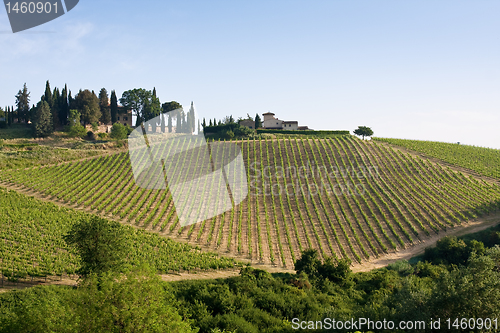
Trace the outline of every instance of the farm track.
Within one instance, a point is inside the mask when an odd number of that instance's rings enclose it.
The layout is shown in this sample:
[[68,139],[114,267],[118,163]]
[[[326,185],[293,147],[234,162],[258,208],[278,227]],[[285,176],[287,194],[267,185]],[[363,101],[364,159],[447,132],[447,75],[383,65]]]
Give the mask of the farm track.
[[[287,269],[293,268],[293,258],[299,258],[301,250],[313,247],[324,256],[347,257],[357,266],[372,263],[397,253],[412,253],[413,249],[442,236],[460,224],[469,225],[470,221],[481,221],[481,217],[471,218],[481,210],[483,214],[494,212],[500,199],[500,181],[488,179],[488,185],[467,178],[471,174],[457,167],[447,172],[446,164],[431,158],[435,170],[419,160],[420,154],[408,156],[389,144],[342,138],[338,139],[288,139],[239,142],[247,168],[249,180],[257,180],[257,186],[249,186],[251,194],[231,210],[202,222],[181,228],[169,190],[155,190],[141,189],[135,185],[126,153],[121,155],[98,156],[36,169],[8,171],[0,176],[0,185],[41,199],[109,218],[144,229],[224,255],[250,261],[254,264]],[[300,191],[324,184],[331,186],[353,184],[363,185],[364,194],[336,193],[339,187],[313,195]],[[281,167],[289,170],[310,168],[314,163],[339,170],[323,175],[278,175],[276,168]],[[183,161],[169,167],[182,172],[179,177],[187,176],[196,165],[198,159],[192,154],[187,154]],[[293,192],[289,194],[262,192],[264,182]],[[378,177],[360,176],[360,170],[372,166],[377,167]],[[231,154],[232,144],[221,145],[220,154]],[[266,166],[275,171],[268,177],[261,174]],[[58,180],[58,171],[67,178],[66,183]],[[250,171],[248,163],[261,162]],[[210,193],[216,199],[222,193]],[[195,197],[198,187],[190,195]]]

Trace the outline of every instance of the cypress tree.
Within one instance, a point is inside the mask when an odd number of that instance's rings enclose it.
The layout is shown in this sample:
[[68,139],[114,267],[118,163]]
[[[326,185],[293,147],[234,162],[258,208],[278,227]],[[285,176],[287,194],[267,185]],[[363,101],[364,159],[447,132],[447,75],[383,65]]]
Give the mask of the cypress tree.
[[100,91],[99,96],[99,105],[101,113],[100,121],[104,124],[107,124],[111,122],[111,117],[109,103],[107,90],[103,87]]
[[61,123],[59,117],[59,112],[60,112],[59,108],[61,96],[60,95],[59,89],[56,87],[53,92],[52,97],[52,105],[50,106],[53,119],[53,122],[54,130],[60,127]]
[[9,126],[11,126],[12,122],[11,114],[10,109],[10,107],[6,107],[6,114],[8,125]]
[[42,96],[42,100],[47,102],[49,107],[51,107],[52,103],[52,94],[51,92],[49,80],[46,81],[46,86],[44,95]]
[[255,119],[255,129],[263,127],[262,126],[262,122],[260,117],[258,113],[257,112]]
[[68,91],[66,83],[65,86],[62,91],[59,103],[59,119],[61,123],[61,125],[67,125],[68,121],[69,112],[68,95]]
[[111,92],[110,104],[111,122],[114,124],[117,120],[118,108],[117,97],[114,89]]
[[21,119],[27,124],[29,120],[29,114],[30,106],[29,108],[30,93],[29,93],[25,82],[23,88],[23,89],[19,91],[17,95],[16,96],[16,104],[18,112],[19,117],[19,121],[21,121]]
[[34,137],[46,137],[50,135],[53,131],[52,116],[50,108],[46,101],[40,101],[37,106],[37,110],[34,121]]

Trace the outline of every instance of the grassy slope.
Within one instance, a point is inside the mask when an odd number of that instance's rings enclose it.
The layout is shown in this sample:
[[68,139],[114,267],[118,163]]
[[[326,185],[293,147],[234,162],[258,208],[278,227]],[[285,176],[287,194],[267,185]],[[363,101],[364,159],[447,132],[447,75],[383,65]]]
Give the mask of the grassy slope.
[[[0,247],[1,269],[6,276],[13,274],[18,276],[33,275],[59,275],[63,273],[73,273],[78,264],[78,258],[66,245],[62,237],[76,220],[89,215],[65,208],[14,192],[0,188]],[[190,245],[179,243],[142,230],[134,229],[135,252],[130,254],[133,263],[137,263],[141,260],[145,260],[162,272],[203,268],[201,269],[234,267],[236,263],[233,259],[221,258],[217,254],[203,252]]]
[[500,150],[466,145],[462,145],[451,143],[413,140],[382,138],[372,138],[375,140],[381,141],[404,147],[408,149],[423,153],[433,157],[438,158],[446,162],[462,167],[473,170],[486,176],[494,177],[500,179]]

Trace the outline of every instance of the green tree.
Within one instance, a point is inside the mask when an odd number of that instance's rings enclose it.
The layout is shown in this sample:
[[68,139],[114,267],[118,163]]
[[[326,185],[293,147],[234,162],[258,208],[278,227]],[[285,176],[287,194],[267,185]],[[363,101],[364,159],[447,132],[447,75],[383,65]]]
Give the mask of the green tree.
[[137,117],[136,126],[141,125],[144,121],[148,120],[147,117],[150,110],[146,110],[146,105],[151,103],[152,96],[152,92],[142,88],[125,91],[120,99],[120,103],[129,110],[132,110],[133,114]]
[[80,113],[76,110],[71,110],[69,111],[70,115],[68,120],[69,126],[68,134],[73,137],[82,137],[86,135],[87,133],[85,127],[81,125],[80,120]]
[[69,90],[68,97],[68,108],[71,109],[77,109],[77,105],[75,100],[76,99],[72,97],[71,90]]
[[59,120],[60,109],[60,105],[61,95],[59,89],[55,87],[52,94],[52,99],[51,114],[52,112],[54,130],[60,127],[61,123],[60,118]]
[[122,140],[127,138],[128,132],[126,127],[122,124],[118,122],[117,122],[115,123],[114,123],[111,129],[111,132],[110,137],[115,139],[119,139]]
[[255,129],[263,127],[262,126],[262,122],[260,117],[258,113],[257,113],[255,117]]
[[48,103],[49,107],[52,107],[52,92],[51,92],[49,80],[47,80],[46,83],[45,92],[41,99],[42,101],[46,101]]
[[34,137],[46,137],[53,133],[52,115],[50,111],[50,107],[46,101],[40,101],[37,105],[37,109],[34,122]]
[[106,124],[110,123],[111,121],[111,116],[108,98],[108,94],[106,89],[102,88],[100,91],[99,96],[99,104],[101,115],[100,119],[101,123]]
[[25,82],[24,84],[23,89],[19,91],[17,95],[16,96],[16,101],[17,111],[20,119],[22,119],[27,124],[30,119],[30,108],[29,104],[30,98],[30,93],[29,93]]
[[68,121],[69,114],[68,93],[68,89],[66,83],[65,86],[62,91],[59,103],[59,119],[61,123],[61,125],[67,125]]
[[371,128],[370,127],[362,126],[358,126],[358,127],[354,132],[355,135],[362,136],[364,141],[364,139],[367,135],[368,137],[373,135],[373,132]]
[[147,266],[143,265],[129,271],[125,274],[118,276],[110,272],[106,273],[101,276],[92,275],[85,279],[78,288],[80,292],[78,311],[81,318],[86,318],[80,322],[79,331],[84,332],[161,332],[194,333],[198,331],[190,328],[189,321],[185,320],[178,314],[176,309],[167,302],[174,300],[170,290],[164,288],[158,275]]
[[95,216],[83,218],[76,222],[68,233],[64,238],[67,244],[75,248],[81,259],[81,268],[77,271],[83,276],[87,276],[92,273],[99,275],[107,271],[120,272],[125,268],[129,254],[132,250],[131,235],[131,230],[115,221],[111,221]]
[[81,115],[81,119],[85,124],[90,124],[99,120],[101,116],[101,113],[99,107],[99,100],[96,95],[87,89],[80,92],[75,96],[75,101],[77,108]]
[[318,271],[321,265],[321,261],[319,258],[318,250],[314,249],[308,249],[303,251],[300,259],[296,260],[295,265],[295,269],[298,275],[303,272],[306,273],[309,277],[314,277],[318,275]]
[[[156,95],[156,89],[154,88],[150,98],[145,100],[144,105],[144,120],[146,121],[150,120],[159,116],[162,110],[160,102],[157,96]],[[156,128],[157,126],[156,122],[157,121],[153,122],[152,127],[153,132],[156,132]]]
[[118,107],[117,98],[115,90],[113,90],[111,91],[110,104],[111,122],[112,123],[114,124],[117,120],[118,111]]

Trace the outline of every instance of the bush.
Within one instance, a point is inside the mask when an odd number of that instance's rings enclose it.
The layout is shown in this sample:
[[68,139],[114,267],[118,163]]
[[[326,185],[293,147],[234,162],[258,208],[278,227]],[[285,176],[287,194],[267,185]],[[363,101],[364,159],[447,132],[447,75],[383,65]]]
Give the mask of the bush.
[[86,134],[86,130],[84,126],[80,125],[73,125],[75,126],[70,126],[68,133],[69,136],[74,137],[82,137]]
[[120,123],[116,122],[118,123],[113,124],[110,136],[115,139],[126,139],[128,135],[128,132],[127,127],[126,127]]
[[94,132],[98,131],[98,126],[97,122],[94,122],[90,125],[92,125],[92,128]]
[[107,134],[102,132],[100,133],[98,133],[98,137],[101,139],[102,139],[106,138]]
[[0,128],[6,128],[7,126],[7,122],[5,121],[0,121]]

